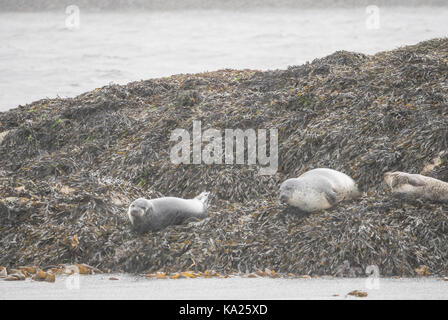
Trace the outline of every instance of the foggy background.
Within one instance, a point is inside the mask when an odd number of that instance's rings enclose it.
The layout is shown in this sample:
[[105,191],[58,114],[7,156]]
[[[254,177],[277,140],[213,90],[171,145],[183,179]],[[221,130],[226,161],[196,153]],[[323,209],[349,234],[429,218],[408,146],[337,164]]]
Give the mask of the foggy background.
[[299,65],[341,50],[360,52],[370,54],[438,37],[446,37],[448,33],[448,5],[446,0],[412,1],[399,0],[382,1],[326,0],[322,1],[298,0],[219,1],[215,0],[53,0],[0,0],[0,112],[44,98],[71,97],[110,84],[119,84],[182,73],[195,73],[229,68],[267,70]]
[[399,5],[414,6],[441,6],[446,5],[447,0],[339,0],[244,0],[140,0],[79,0],[75,1],[71,0],[0,0],[0,9],[5,10],[18,10],[23,11],[46,10],[52,10],[63,9],[69,5],[76,5],[85,8],[100,10],[131,9],[160,9],[165,10],[200,9],[246,9],[266,7],[307,8],[349,7],[364,7],[369,5],[386,6],[395,6]]

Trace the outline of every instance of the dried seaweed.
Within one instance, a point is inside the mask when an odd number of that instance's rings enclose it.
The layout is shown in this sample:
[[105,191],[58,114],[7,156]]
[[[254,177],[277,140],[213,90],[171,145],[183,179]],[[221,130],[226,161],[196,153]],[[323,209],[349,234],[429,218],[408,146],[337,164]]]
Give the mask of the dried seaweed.
[[[448,181],[448,39],[436,39],[371,56],[342,51],[304,65],[274,71],[228,70],[135,82],[123,86],[109,85],[73,98],[42,100],[0,114],[0,265],[8,267],[85,263],[105,271],[178,273],[176,272],[214,270],[222,274],[239,273],[250,274],[267,268],[281,274],[362,276],[367,265],[378,265],[381,275],[416,275],[415,269],[424,264],[430,274],[448,274],[448,205],[417,200],[405,201],[394,198],[382,188],[383,172],[395,170],[425,174]],[[191,130],[193,120],[202,120],[202,129],[262,129],[277,128],[279,133],[279,170],[274,176],[258,176],[258,167],[245,165],[175,165],[170,162],[170,133],[177,128]],[[282,181],[315,167],[330,167],[352,176],[365,193],[360,200],[344,203],[330,210],[305,216],[288,213],[277,202],[278,187]],[[202,221],[141,235],[132,232],[126,217],[127,206],[138,197],[156,197],[164,195],[192,197],[204,190],[212,191],[210,217]]]

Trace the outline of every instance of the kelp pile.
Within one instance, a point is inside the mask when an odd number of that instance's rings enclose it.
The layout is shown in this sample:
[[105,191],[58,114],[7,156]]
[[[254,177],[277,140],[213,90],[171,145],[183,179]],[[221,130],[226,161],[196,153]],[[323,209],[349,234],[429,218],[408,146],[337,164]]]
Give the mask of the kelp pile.
[[[383,172],[395,170],[425,174],[448,182],[448,38],[432,40],[371,56],[342,51],[304,65],[274,71],[226,70],[133,82],[126,85],[109,85],[73,98],[44,99],[0,114],[0,265],[10,268],[28,265],[39,266],[84,263],[107,272],[179,273],[186,272],[252,273],[266,268],[279,274],[363,276],[368,265],[378,266],[381,275],[416,276],[416,267],[425,266],[430,274],[448,274],[448,205],[415,199],[405,200],[392,197],[383,187]],[[201,121],[202,129],[278,129],[279,165],[276,175],[260,176],[257,165],[225,164],[172,164],[169,153],[175,142],[169,139],[174,129],[181,128],[192,133],[193,121]],[[362,199],[341,204],[332,209],[305,216],[295,214],[277,203],[280,182],[316,167],[329,167],[353,176],[363,193]],[[152,198],[162,196],[193,197],[205,190],[212,192],[208,219],[144,234],[132,232],[126,214],[127,206],[138,197]]]
[[57,266],[48,266],[43,270],[39,268],[35,267],[18,267],[18,269],[8,269],[4,267],[0,267],[0,279],[4,279],[6,281],[17,281],[24,280],[28,278],[35,281],[55,282],[56,278],[56,275],[67,275],[78,274],[89,275],[97,273],[101,273],[101,271],[97,269],[90,266],[84,264],[66,265],[61,264]]

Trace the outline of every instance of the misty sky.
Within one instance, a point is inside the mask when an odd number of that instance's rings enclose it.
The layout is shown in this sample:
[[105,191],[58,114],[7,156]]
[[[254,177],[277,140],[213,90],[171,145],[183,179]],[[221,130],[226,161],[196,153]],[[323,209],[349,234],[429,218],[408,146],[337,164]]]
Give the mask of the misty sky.
[[448,5],[446,0],[322,0],[318,1],[310,0],[0,0],[0,11],[22,11],[45,10],[59,10],[74,4],[85,9],[103,10],[126,9],[187,9],[192,9],[203,8],[210,9],[214,8],[219,9],[223,8],[228,9],[240,9],[270,7],[294,7],[298,8],[340,6],[345,7],[375,5],[381,6],[402,5],[410,6],[413,5]]

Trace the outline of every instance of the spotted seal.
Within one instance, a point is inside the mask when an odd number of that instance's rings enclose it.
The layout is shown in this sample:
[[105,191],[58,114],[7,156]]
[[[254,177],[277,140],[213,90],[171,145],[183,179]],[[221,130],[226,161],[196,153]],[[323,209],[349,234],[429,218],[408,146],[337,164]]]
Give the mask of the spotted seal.
[[398,172],[386,172],[384,175],[384,180],[391,190],[392,194],[400,196],[409,197],[424,198],[430,200],[441,202],[448,202],[448,183],[437,179],[418,174],[412,174],[396,171]]
[[309,171],[296,178],[288,179],[281,184],[279,197],[280,201],[289,205],[300,209],[305,212],[313,212],[327,209],[344,200],[351,199],[355,199],[361,195],[354,180],[342,172],[327,168],[318,168]]
[[207,217],[208,200],[209,192],[204,192],[192,199],[185,199],[174,197],[165,197],[147,200],[149,199],[140,198],[132,202],[127,213],[130,221],[134,229],[139,232],[156,231],[163,229],[170,225],[176,225],[185,223],[192,220],[202,219]]

